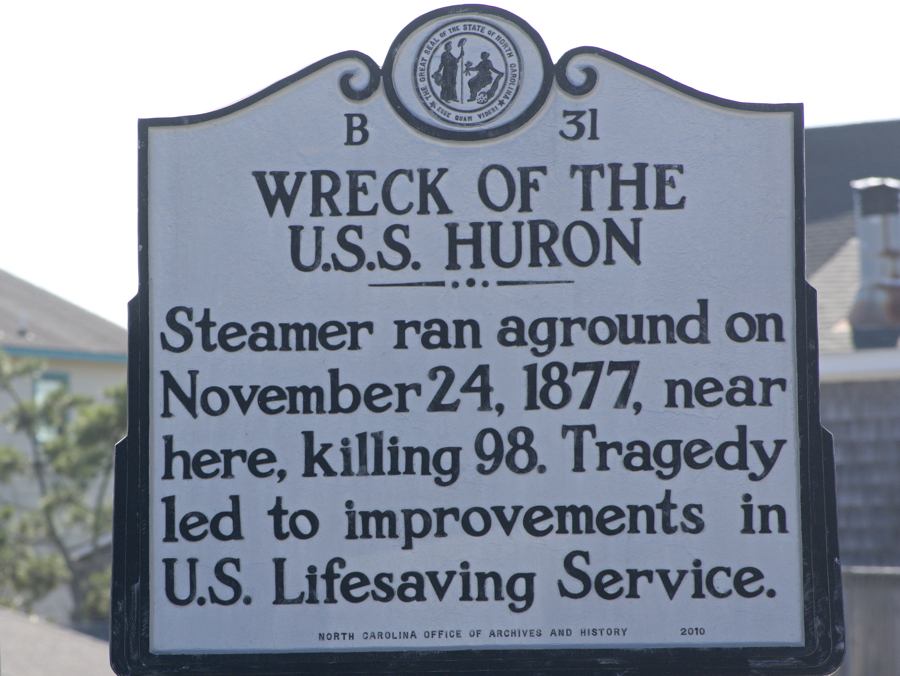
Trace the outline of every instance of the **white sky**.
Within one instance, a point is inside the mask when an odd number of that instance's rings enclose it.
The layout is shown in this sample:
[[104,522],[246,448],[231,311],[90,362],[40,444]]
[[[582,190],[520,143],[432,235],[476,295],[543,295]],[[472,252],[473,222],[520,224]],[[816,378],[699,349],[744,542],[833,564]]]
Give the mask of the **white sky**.
[[[349,48],[362,51],[381,63],[394,36],[419,14],[450,3],[400,0],[262,1],[159,0],[136,2],[86,0],[82,2],[8,2],[4,7],[0,58],[3,94],[0,180],[3,220],[0,224],[0,267],[123,326],[126,322],[126,303],[137,291],[137,119],[209,112],[241,99],[326,56]],[[749,2],[670,0],[570,0],[566,2],[510,0],[496,4],[520,15],[542,35],[554,60],[571,48],[584,45],[603,47],[707,93],[744,102],[804,102],[808,127],[900,118],[900,78],[896,77],[900,0],[830,4],[821,0],[756,0]]]

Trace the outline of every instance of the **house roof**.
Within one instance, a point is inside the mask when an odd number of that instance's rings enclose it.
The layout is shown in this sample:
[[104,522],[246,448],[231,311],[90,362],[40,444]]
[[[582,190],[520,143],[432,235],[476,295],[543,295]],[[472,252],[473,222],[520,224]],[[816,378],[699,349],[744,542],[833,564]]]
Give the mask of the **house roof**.
[[[805,133],[806,149],[806,272],[808,281],[818,292],[818,328],[822,375],[829,378],[829,359],[836,357],[860,356],[860,364],[836,363],[834,377],[855,373],[854,377],[871,370],[868,365],[872,350],[856,350],[848,317],[860,285],[859,248],[853,211],[853,192],[850,181],[876,176],[900,178],[900,120],[807,129]],[[887,367],[885,359],[890,360],[892,369],[900,352],[896,349],[879,349],[880,363]]]
[[[828,230],[839,230],[839,218],[829,223],[814,224],[807,229],[807,281],[817,292],[817,319],[820,360],[820,378],[824,380],[888,378],[894,379],[900,376],[900,347],[859,350],[854,345],[849,316],[858,292],[861,287],[859,241],[855,234],[846,239],[828,259],[815,268],[815,257],[808,255],[811,247],[821,250],[832,248],[838,239]],[[821,235],[821,241],[815,242],[817,235]],[[817,225],[825,225],[818,232]]]
[[[847,243],[849,239],[855,236],[855,218],[852,210],[839,215],[807,224],[806,235],[806,273],[808,280]],[[845,187],[845,191],[850,193],[849,185]]]
[[127,352],[127,331],[120,327],[86,310],[4,271],[0,271],[0,346],[10,354],[65,359],[124,362]]
[[846,353],[854,351],[852,332],[848,317],[857,292],[860,288],[859,273],[859,240],[853,235],[843,243],[838,250],[809,277],[808,281],[817,291],[819,348],[821,354]]
[[805,129],[806,170],[806,214],[808,223],[813,223],[851,212],[853,208],[852,193],[849,187],[850,181],[873,176],[900,178],[900,120],[886,121]]
[[109,664],[109,648],[106,642],[25,614],[0,607],[0,662],[4,676],[90,676],[114,676]]

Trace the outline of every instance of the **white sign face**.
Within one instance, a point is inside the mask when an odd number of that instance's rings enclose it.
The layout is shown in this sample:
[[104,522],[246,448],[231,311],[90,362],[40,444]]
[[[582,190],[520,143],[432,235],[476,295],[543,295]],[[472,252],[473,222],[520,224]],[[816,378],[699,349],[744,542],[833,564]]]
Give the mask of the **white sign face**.
[[802,648],[810,643],[804,581],[804,447],[808,422],[806,317],[797,317],[803,282],[797,218],[800,106],[748,106],[704,96],[600,50],[579,50],[554,67],[539,36],[521,20],[497,9],[426,14],[401,33],[382,70],[357,53],[338,55],[229,110],[195,119],[144,122],[146,207],[143,268],[146,417],[146,650],[157,656],[185,654],[661,648]]

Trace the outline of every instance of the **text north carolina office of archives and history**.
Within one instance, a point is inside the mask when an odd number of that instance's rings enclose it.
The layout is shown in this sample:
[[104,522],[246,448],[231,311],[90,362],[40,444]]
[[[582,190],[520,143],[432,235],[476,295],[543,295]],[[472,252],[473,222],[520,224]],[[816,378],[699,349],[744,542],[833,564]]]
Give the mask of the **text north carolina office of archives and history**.
[[118,674],[449,673],[659,673],[660,668],[702,674],[825,674],[841,663],[843,632],[830,435],[819,424],[814,291],[804,281],[802,105],[743,104],[706,95],[600,48],[577,48],[553,63],[538,32],[503,9],[467,4],[424,14],[399,32],[381,67],[359,51],[338,53],[226,109],[195,116],[140,121],[139,292],[130,305],[129,433],[116,450],[112,663]]

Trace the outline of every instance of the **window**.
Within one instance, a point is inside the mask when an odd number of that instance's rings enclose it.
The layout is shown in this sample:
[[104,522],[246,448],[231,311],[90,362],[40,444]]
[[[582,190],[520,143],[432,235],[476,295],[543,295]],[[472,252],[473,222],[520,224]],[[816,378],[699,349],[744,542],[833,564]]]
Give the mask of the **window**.
[[[34,400],[36,405],[40,407],[52,393],[60,389],[67,389],[69,379],[67,374],[56,372],[45,372],[34,380]],[[44,443],[51,440],[56,436],[57,432],[52,426],[45,424],[39,424],[36,431],[36,440],[41,443]]]

